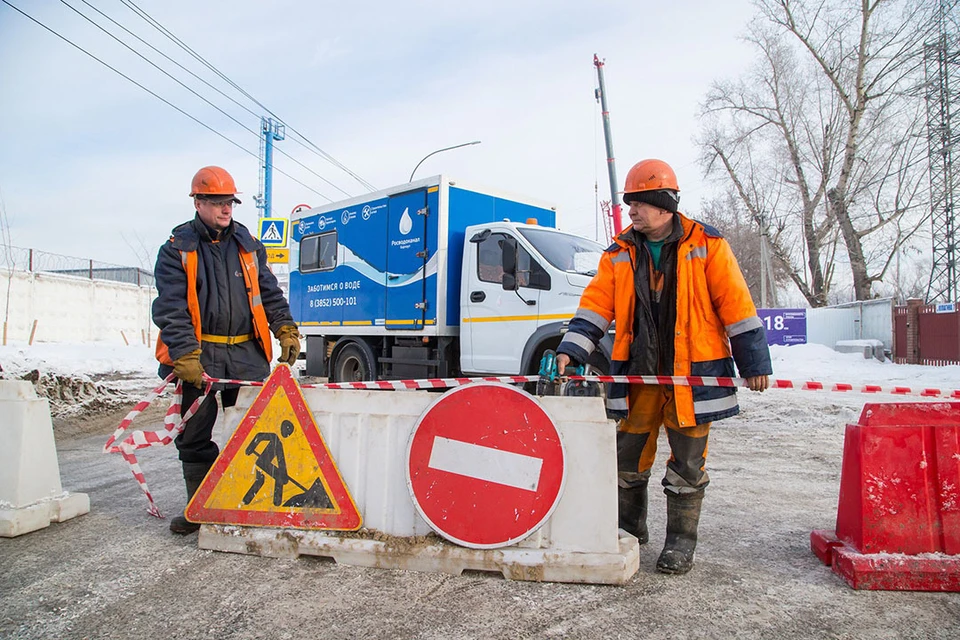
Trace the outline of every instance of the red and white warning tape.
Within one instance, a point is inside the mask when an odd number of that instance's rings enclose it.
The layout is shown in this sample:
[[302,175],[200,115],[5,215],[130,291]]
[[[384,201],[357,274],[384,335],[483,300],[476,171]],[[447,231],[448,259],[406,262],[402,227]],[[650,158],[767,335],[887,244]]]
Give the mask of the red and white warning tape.
[[[314,389],[352,389],[385,390],[434,389],[454,387],[475,382],[534,383],[540,381],[540,376],[534,375],[519,376],[501,376],[466,378],[446,378],[411,380],[393,380],[308,384],[300,384],[301,388]],[[943,391],[933,388],[915,389],[901,386],[887,387],[869,384],[855,385],[844,383],[827,383],[815,381],[796,382],[789,380],[774,379],[770,381],[770,389],[791,389],[811,391],[847,392],[875,394],[884,393],[895,395],[954,398],[960,400],[960,389]],[[693,376],[568,376],[567,380],[576,381],[654,385],[734,387],[747,387],[745,378]],[[213,379],[212,382],[248,386],[261,386],[264,383],[238,380]]]
[[[210,391],[213,384],[225,384],[241,386],[263,386],[263,382],[203,377],[207,386],[181,419],[180,414],[182,387],[178,380],[171,403],[164,420],[164,428],[153,432],[134,431],[118,444],[114,444],[131,425],[135,417],[149,406],[164,390],[174,378],[172,373],[165,381],[136,404],[104,446],[105,453],[120,453],[130,466],[132,472],[149,502],[148,513],[163,518],[154,501],[133,451],[138,449],[169,444],[183,430],[186,420],[193,416],[203,399]],[[302,384],[300,388],[313,389],[409,390],[450,388],[476,382],[498,382],[510,384],[533,383],[540,381],[539,375],[505,376],[443,378],[412,380],[395,380],[310,384]],[[960,389],[946,390],[931,388],[916,389],[901,386],[887,387],[868,384],[826,383],[815,381],[796,382],[789,380],[773,379],[770,383],[771,389],[792,389],[810,391],[845,392],[960,399]],[[746,380],[742,378],[690,376],[569,376],[567,380],[593,382],[656,385],[734,387],[746,387]]]
[[203,392],[181,418],[182,383],[177,382],[171,404],[164,419],[164,428],[153,432],[134,431],[117,444],[115,444],[132,424],[134,418],[149,406],[165,389],[174,379],[174,375],[170,374],[161,385],[154,389],[141,400],[134,407],[121,422],[117,429],[104,445],[104,453],[120,453],[130,466],[131,471],[149,502],[148,512],[155,517],[164,518],[154,501],[136,457],[133,451],[153,446],[162,446],[168,444],[182,431],[187,420],[194,415],[203,399],[210,392],[213,382],[209,379]]

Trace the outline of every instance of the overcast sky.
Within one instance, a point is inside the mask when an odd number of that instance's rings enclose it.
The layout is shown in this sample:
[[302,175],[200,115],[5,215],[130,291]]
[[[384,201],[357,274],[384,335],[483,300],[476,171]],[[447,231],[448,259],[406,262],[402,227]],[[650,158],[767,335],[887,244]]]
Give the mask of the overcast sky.
[[[619,182],[638,159],[658,156],[674,165],[681,185],[681,210],[694,211],[714,187],[703,181],[696,159],[697,111],[712,81],[737,76],[749,65],[752,53],[740,39],[754,10],[749,0],[654,2],[573,1],[395,2],[293,2],[129,0],[306,138],[378,189],[403,184],[421,157],[439,148],[479,139],[483,143],[432,156],[417,171],[418,177],[440,174],[556,203],[562,229],[593,237],[596,227],[595,182],[599,180],[600,199],[609,197],[600,109],[593,96],[596,81],[593,53],[603,58]],[[241,123],[242,127],[169,79],[57,0],[8,0],[12,4],[243,147],[246,152],[167,105],[4,4],[0,4],[0,186],[14,245],[126,265],[140,265],[145,247],[150,265],[171,228],[194,215],[188,191],[192,174],[201,166],[217,163],[233,173],[244,196],[235,218],[252,227],[258,217],[253,198],[258,191],[258,138],[260,107],[236,93],[119,0],[64,0],[121,37]],[[309,187],[274,173],[273,215],[286,216],[296,204],[320,205],[367,191],[356,180],[295,141],[291,130],[277,146],[337,188],[278,153],[274,165]],[[241,103],[241,108],[155,54],[90,8],[95,7]]]

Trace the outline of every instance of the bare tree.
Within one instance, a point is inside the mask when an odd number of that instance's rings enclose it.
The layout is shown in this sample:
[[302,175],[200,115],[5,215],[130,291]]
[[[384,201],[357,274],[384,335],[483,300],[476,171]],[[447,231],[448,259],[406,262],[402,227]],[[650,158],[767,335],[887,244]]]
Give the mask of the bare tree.
[[[763,298],[761,286],[763,269],[761,245],[763,241],[760,224],[749,214],[745,211],[743,203],[735,192],[731,191],[721,196],[704,201],[697,219],[718,229],[729,243],[736,256],[753,298],[758,303]],[[783,262],[774,256],[772,273],[773,287],[784,286],[790,281],[788,271]]]
[[884,277],[900,247],[922,226],[925,189],[922,101],[912,90],[920,76],[920,45],[926,22],[911,17],[907,0],[861,0],[857,6],[835,0],[796,2],[789,0],[757,0],[759,15],[751,24],[747,39],[759,51],[755,67],[736,82],[716,82],[702,107],[705,123],[700,142],[705,171],[732,183],[749,213],[761,224],[768,225],[774,253],[811,306],[826,305],[839,263],[847,260],[856,299],[872,298],[871,285]]
[[131,232],[132,238],[128,236],[125,232],[121,231],[121,237],[127,246],[135,256],[137,260],[138,266],[148,272],[152,272],[154,264],[155,257],[154,253],[147,246],[142,236],[136,231]]

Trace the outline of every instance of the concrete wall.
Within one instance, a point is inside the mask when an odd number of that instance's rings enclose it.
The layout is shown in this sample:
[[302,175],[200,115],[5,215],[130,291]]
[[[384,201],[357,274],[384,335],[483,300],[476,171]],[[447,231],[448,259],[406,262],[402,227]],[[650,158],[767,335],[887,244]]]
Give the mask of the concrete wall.
[[157,291],[152,287],[42,272],[9,271],[0,267],[0,319],[5,319],[6,342],[28,342],[36,320],[35,342],[67,342],[74,343],[96,341],[123,343],[125,338],[131,344],[139,343],[154,344],[158,330],[152,322],[150,308]]

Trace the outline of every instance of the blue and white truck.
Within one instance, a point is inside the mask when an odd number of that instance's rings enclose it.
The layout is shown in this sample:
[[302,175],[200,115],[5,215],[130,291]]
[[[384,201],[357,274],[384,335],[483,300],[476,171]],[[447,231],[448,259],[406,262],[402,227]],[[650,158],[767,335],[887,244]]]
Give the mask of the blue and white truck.
[[[466,185],[443,176],[434,176],[336,203],[294,213],[291,218],[293,237],[290,255],[289,296],[292,314],[305,338],[306,374],[342,381],[488,375],[524,375],[537,373],[542,353],[558,346],[564,323],[573,316],[583,290],[594,275],[603,247],[595,241],[556,230],[556,209],[545,203]],[[608,352],[601,347],[590,364],[593,370],[607,371]]]

